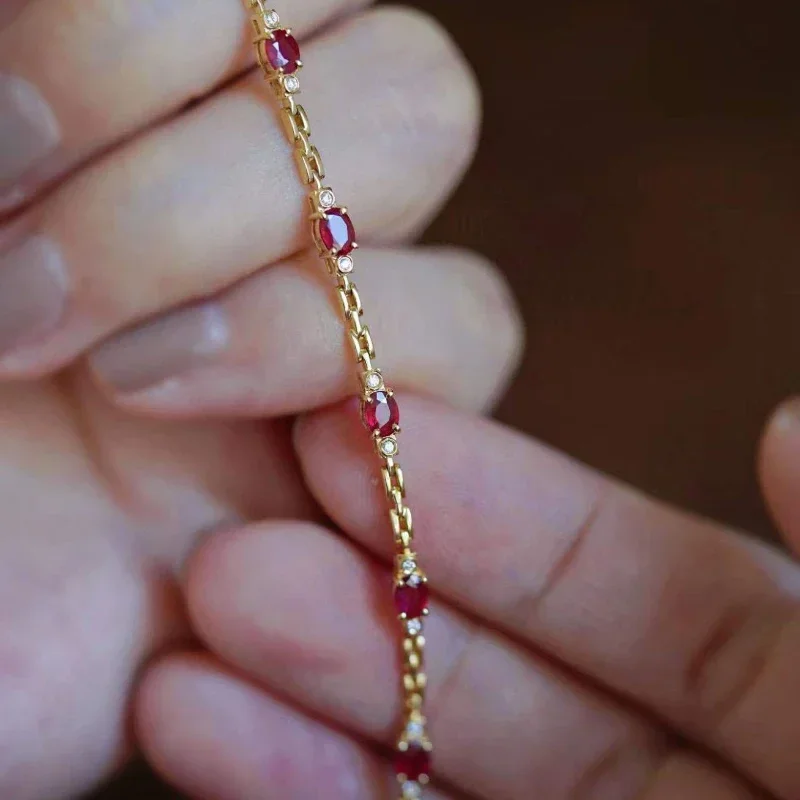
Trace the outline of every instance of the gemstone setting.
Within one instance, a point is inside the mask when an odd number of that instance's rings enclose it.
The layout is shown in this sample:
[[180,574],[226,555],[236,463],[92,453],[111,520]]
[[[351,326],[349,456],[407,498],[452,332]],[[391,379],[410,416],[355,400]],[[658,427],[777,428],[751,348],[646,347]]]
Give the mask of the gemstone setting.
[[392,437],[384,439],[380,442],[379,449],[381,454],[386,457],[391,457],[396,456],[399,450],[397,440]]
[[416,743],[412,743],[407,745],[406,749],[398,749],[395,755],[395,772],[402,779],[409,781],[417,781],[421,778],[427,778],[430,770],[430,756],[428,752],[422,745]]
[[419,800],[422,796],[422,787],[415,781],[404,781],[401,788],[403,800]]
[[362,413],[364,423],[370,431],[382,437],[389,437],[399,429],[399,407],[393,395],[387,391],[382,390],[371,393],[363,402]]
[[405,575],[411,575],[417,569],[417,565],[413,558],[405,558],[401,564],[401,569]]
[[356,246],[354,226],[347,211],[342,208],[332,208],[327,210],[322,218],[317,221],[317,233],[322,246],[331,253],[340,256],[345,256],[351,253]]
[[288,30],[279,29],[274,31],[271,38],[265,40],[263,46],[266,59],[273,71],[289,75],[295,72],[301,66],[300,57],[300,49],[297,41]]
[[349,274],[353,272],[354,268],[354,264],[353,259],[349,256],[340,256],[337,261],[337,267],[338,271],[342,274]]
[[424,581],[416,581],[412,580],[416,576],[412,576],[395,586],[394,600],[397,611],[400,616],[409,619],[415,619],[423,616],[428,612],[429,593],[427,585]]
[[371,371],[366,374],[364,383],[367,389],[374,391],[379,390],[383,384],[383,380],[381,374],[376,371]]
[[335,203],[335,195],[331,189],[324,189],[319,192],[319,203],[322,208],[326,209],[332,207]]

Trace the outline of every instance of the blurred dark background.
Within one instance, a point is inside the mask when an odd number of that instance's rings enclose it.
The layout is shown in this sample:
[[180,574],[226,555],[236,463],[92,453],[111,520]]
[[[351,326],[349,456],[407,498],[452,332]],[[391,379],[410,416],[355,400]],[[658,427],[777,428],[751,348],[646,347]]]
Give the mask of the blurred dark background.
[[[662,497],[765,535],[771,535],[753,476],[759,430],[776,402],[800,389],[800,51],[796,45],[800,16],[796,2],[745,3],[728,0],[525,2],[496,5],[474,0],[417,0],[450,28],[476,68],[485,90],[486,122],[482,147],[472,173],[425,239],[470,245],[492,257],[505,270],[524,309],[529,331],[529,350],[519,378],[498,412],[501,419]],[[170,799],[178,797],[137,769],[93,800]]]

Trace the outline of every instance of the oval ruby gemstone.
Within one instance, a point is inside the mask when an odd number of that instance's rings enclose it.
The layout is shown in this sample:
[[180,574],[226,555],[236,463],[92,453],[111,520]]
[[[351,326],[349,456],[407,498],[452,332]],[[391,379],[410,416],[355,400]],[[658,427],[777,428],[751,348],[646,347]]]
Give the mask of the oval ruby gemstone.
[[278,71],[282,70],[286,74],[291,74],[298,69],[300,57],[300,48],[295,38],[285,30],[278,30],[273,33],[273,38],[265,40],[264,45],[266,57],[273,70]]
[[395,605],[399,614],[405,614],[408,619],[415,619],[422,616],[428,608],[429,594],[427,583],[420,581],[416,585],[408,580],[396,587],[394,595]]
[[339,208],[332,208],[326,212],[326,217],[318,221],[318,231],[320,239],[327,250],[340,256],[347,255],[355,248],[355,233],[353,224],[348,214]]
[[395,755],[394,765],[397,776],[405,776],[406,780],[413,781],[417,781],[420,777],[429,775],[431,758],[429,753],[423,747],[418,744],[409,744],[408,749],[404,751],[398,750]]
[[368,429],[373,432],[377,431],[382,438],[392,435],[395,431],[395,425],[399,425],[399,408],[395,398],[384,391],[378,391],[369,395],[363,406],[363,414],[364,422]]

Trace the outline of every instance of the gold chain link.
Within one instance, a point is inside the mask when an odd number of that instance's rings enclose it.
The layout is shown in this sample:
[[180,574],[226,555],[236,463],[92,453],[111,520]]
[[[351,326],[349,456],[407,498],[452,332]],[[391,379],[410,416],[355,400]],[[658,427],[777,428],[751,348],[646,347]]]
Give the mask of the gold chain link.
[[[300,82],[295,73],[272,67],[265,48],[274,41],[276,33],[288,35],[291,31],[282,27],[277,13],[265,5],[263,0],[243,0],[251,13],[257,59],[278,100],[286,133],[294,148],[294,154],[301,180],[310,187],[309,199],[313,232],[318,251],[336,281],[336,288],[348,334],[360,372],[362,399],[367,403],[376,392],[388,393],[381,371],[374,364],[376,356],[369,328],[363,321],[364,310],[358,290],[350,275],[354,268],[353,256],[327,248],[320,237],[319,223],[335,205],[335,194],[324,185],[325,171],[319,151],[311,141],[311,128],[305,109],[295,100],[300,91]],[[423,709],[427,680],[424,670],[424,650],[423,619],[427,612],[427,578],[419,566],[413,547],[414,532],[411,510],[406,502],[406,486],[402,469],[396,461],[398,427],[389,436],[374,432],[376,450],[382,461],[382,473],[395,545],[395,589],[418,594],[414,608],[421,612],[412,618],[400,612],[402,634],[404,713],[401,732],[397,741],[398,761],[396,766],[402,800],[421,798],[423,786],[428,783],[428,755],[432,749]],[[336,209],[346,215],[346,209]]]

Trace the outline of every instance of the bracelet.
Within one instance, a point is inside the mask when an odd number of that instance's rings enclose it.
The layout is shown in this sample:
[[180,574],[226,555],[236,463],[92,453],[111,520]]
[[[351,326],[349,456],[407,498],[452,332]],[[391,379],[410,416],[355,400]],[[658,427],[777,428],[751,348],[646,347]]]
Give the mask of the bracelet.
[[333,190],[324,184],[325,172],[319,152],[311,142],[309,120],[303,107],[295,100],[301,89],[297,72],[302,65],[299,46],[290,29],[282,27],[278,13],[264,5],[264,0],[244,0],[252,16],[256,55],[265,77],[277,96],[288,137],[292,143],[301,179],[309,187],[310,219],[314,243],[335,282],[349,338],[352,344],[360,376],[363,422],[372,435],[379,458],[395,545],[394,601],[401,624],[402,640],[404,711],[402,729],[397,741],[394,763],[402,800],[421,798],[423,786],[429,782],[431,742],[427,734],[423,707],[426,685],[423,661],[424,651],[423,619],[428,613],[428,593],[427,580],[413,549],[413,530],[411,510],[407,504],[404,475],[396,459],[398,451],[399,409],[391,389],[386,386],[381,370],[375,366],[375,351],[368,326],[362,322],[363,308],[357,288],[351,277],[354,270],[355,231],[347,209],[338,205]]

